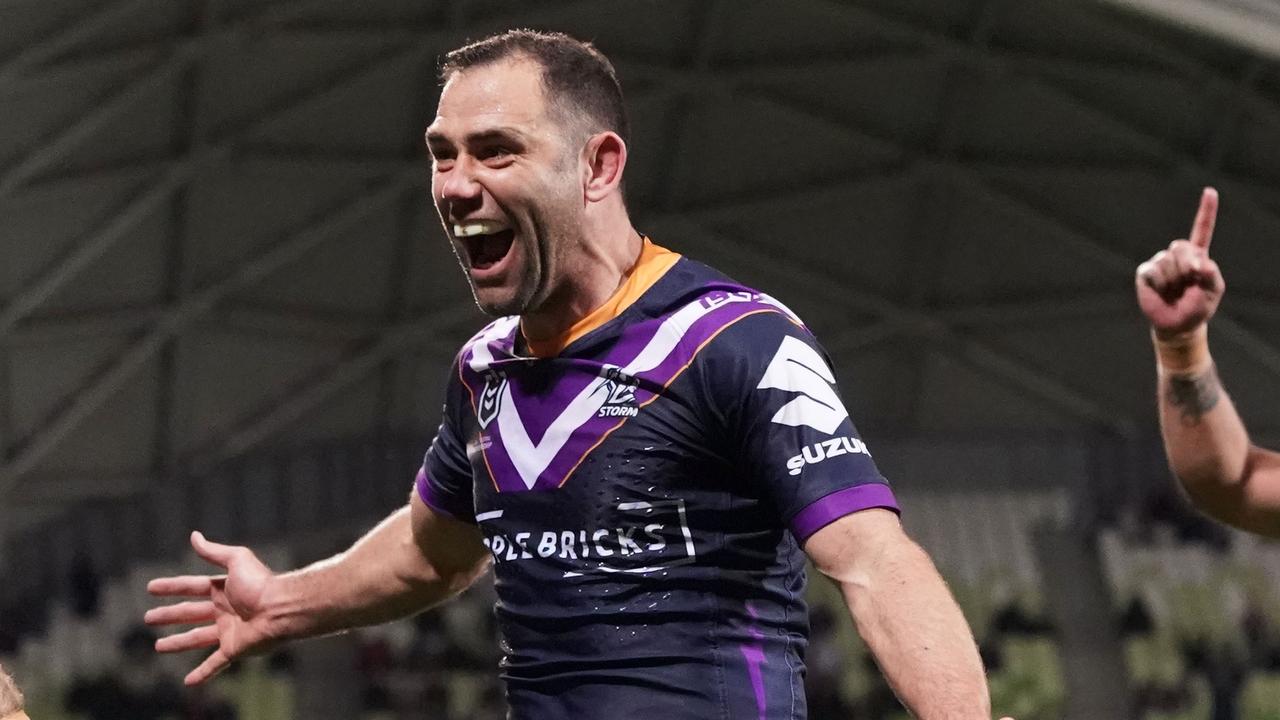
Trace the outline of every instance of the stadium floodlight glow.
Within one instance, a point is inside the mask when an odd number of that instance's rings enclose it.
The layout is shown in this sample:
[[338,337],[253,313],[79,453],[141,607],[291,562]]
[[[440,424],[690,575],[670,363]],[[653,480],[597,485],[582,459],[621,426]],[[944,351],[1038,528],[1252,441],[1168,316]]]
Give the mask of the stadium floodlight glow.
[[1270,58],[1280,58],[1280,5],[1272,0],[1103,0],[1108,4],[1156,17],[1170,23],[1182,26],[1204,34],[1215,36]]

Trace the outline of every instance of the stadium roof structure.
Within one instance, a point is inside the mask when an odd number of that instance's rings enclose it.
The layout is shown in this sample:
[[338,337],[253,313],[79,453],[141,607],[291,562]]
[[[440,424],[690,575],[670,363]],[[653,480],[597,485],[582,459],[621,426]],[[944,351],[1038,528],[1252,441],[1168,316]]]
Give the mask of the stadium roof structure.
[[1059,433],[1137,436],[1154,431],[1153,360],[1131,288],[1134,266],[1188,228],[1202,184],[1219,186],[1223,203],[1214,250],[1230,286],[1212,338],[1219,363],[1248,421],[1268,433],[1280,428],[1280,68],[1255,47],[1104,4],[998,0],[626,0],[365,0],[0,0],[0,508],[9,527],[85,498],[138,494],[183,468],[208,466],[258,447],[390,428],[422,433],[424,446],[436,424],[446,364],[481,321],[430,208],[420,136],[437,100],[436,59],[463,40],[513,26],[560,29],[595,41],[619,66],[635,125],[628,198],[639,227],[654,238],[779,297],[808,320],[832,355],[856,421],[868,436]]

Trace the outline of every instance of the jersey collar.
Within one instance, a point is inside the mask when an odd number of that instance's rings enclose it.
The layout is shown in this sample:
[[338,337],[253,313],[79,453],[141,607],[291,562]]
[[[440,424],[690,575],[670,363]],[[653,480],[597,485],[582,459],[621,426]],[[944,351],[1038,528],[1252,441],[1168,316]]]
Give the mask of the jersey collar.
[[[639,259],[624,282],[607,301],[577,322],[562,335],[538,340],[524,335],[524,342],[531,355],[543,358],[558,355],[574,342],[618,316],[631,306],[680,260],[680,254],[654,244],[649,238],[645,237]],[[523,336],[523,327],[519,331]]]

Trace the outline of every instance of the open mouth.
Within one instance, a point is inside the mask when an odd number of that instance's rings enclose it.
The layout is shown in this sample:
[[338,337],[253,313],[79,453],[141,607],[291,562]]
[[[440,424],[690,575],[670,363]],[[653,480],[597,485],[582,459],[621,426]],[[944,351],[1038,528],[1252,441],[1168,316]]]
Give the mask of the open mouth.
[[467,254],[470,267],[476,270],[486,270],[498,265],[509,253],[514,241],[514,229],[494,221],[473,221],[454,224],[454,234],[461,243]]

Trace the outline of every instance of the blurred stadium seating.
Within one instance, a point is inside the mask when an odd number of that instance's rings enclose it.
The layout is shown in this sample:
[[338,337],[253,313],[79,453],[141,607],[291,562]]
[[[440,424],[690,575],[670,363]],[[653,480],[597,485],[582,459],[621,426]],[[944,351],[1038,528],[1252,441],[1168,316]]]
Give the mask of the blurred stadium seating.
[[1212,718],[1215,696],[1233,697],[1240,717],[1247,720],[1278,717],[1280,697],[1276,692],[1280,668],[1280,573],[1280,544],[1268,543],[1248,535],[1232,533],[1227,547],[1177,540],[1175,526],[1156,523],[1149,533],[1133,533],[1114,528],[1103,529],[1098,536],[1099,555],[1112,590],[1113,606],[1124,642],[1127,667],[1138,699],[1137,717],[1153,720],[1160,718]]

